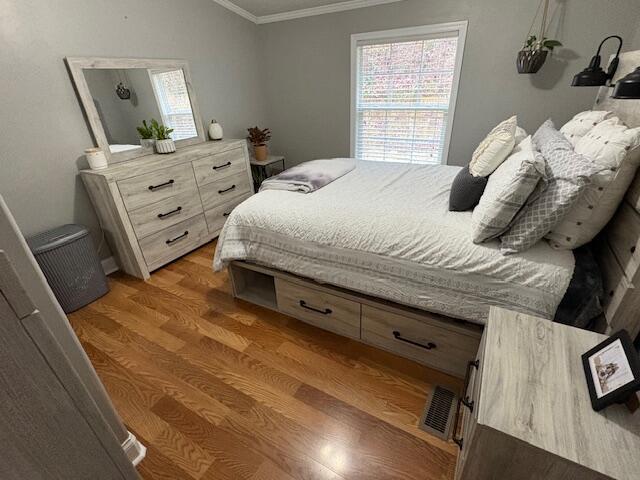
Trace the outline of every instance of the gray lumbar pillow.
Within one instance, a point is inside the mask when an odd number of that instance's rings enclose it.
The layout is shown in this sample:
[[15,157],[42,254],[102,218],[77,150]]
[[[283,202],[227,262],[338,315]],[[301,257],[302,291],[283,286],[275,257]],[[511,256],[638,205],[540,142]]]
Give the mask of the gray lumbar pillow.
[[488,181],[487,177],[475,177],[471,175],[468,167],[463,167],[452,182],[450,193],[449,208],[450,211],[465,211],[473,209],[478,203],[483,193]]

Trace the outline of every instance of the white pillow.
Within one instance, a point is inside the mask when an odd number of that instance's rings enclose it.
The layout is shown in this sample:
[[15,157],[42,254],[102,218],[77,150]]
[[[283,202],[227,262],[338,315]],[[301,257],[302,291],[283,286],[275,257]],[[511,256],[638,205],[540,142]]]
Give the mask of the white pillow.
[[525,204],[538,183],[545,173],[545,161],[542,155],[533,148],[531,137],[527,137],[516,147],[508,158],[490,175],[485,189],[478,204],[473,211],[472,218],[472,239],[474,243],[480,243],[499,236],[507,230],[515,216]]
[[528,133],[522,127],[518,126],[516,127],[515,138],[515,144],[516,146],[523,142],[527,137],[529,137]]
[[573,146],[575,147],[578,141],[598,124],[608,118],[611,114],[611,112],[605,111],[597,111],[589,110],[577,114],[568,122],[563,126],[560,130]]
[[555,249],[574,249],[592,240],[611,219],[634,177],[640,161],[640,128],[630,129],[621,123],[618,118],[614,117],[600,123],[588,132],[575,146],[575,151],[590,159],[593,163],[602,166],[605,170],[595,176],[591,185],[587,187],[581,197],[562,221],[546,237]]
[[517,124],[517,117],[513,116],[497,125],[479,145],[473,154],[471,162],[469,164],[469,170],[473,177],[485,177],[489,175],[506,159],[513,149],[515,145],[515,139]]

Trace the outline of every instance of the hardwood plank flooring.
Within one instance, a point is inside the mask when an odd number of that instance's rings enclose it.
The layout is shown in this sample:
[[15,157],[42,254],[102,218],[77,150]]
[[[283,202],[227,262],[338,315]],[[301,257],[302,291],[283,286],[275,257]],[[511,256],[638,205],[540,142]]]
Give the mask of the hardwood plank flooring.
[[460,381],[413,362],[311,326],[288,317],[233,298],[226,272],[214,273],[211,268],[215,241],[156,272],[147,283],[120,273],[110,276],[111,293],[68,317],[126,425],[148,447],[147,456],[138,468],[142,477],[149,480],[179,479],[190,480],[422,479],[444,480],[453,478],[457,448],[418,429],[416,425],[433,384],[444,383],[460,389]]

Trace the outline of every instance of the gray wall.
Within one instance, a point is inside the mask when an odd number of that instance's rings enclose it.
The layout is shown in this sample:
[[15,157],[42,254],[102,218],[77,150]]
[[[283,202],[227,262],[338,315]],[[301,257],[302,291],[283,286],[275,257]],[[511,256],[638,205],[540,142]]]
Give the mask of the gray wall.
[[590,107],[596,93],[594,89],[569,87],[572,76],[587,65],[600,40],[610,34],[617,33],[628,39],[632,38],[638,26],[639,1],[564,0],[555,13],[550,34],[563,42],[567,47],[556,52],[536,76],[517,75],[514,61],[533,19],[538,2],[529,0],[408,0],[403,2],[261,26],[260,33],[265,52],[267,113],[272,134],[271,151],[286,155],[290,165],[315,158],[349,155],[350,67],[350,35],[355,33],[468,19],[469,26],[449,157],[449,164],[465,164],[479,142],[493,126],[514,113],[519,113],[520,123],[529,131],[533,131],[547,118],[552,117],[559,125],[579,111]]
[[83,167],[82,151],[93,144],[63,60],[64,56],[92,56],[181,58],[189,61],[196,94],[205,123],[215,118],[222,122],[227,137],[244,137],[246,125],[265,122],[265,107],[256,65],[260,57],[257,26],[209,0],[120,0],[100,1],[60,0],[0,0],[0,83],[3,93],[1,110],[0,190],[25,236],[63,223],[76,222],[91,226],[97,245],[97,221],[89,200],[77,175],[78,163]]

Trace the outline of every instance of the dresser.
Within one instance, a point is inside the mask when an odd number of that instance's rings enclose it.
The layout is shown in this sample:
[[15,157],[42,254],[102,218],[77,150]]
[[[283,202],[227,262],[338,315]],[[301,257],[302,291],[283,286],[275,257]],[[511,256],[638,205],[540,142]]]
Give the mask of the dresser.
[[468,364],[468,381],[461,406],[456,442],[461,446],[456,473],[456,480],[514,479],[565,480],[640,479],[640,414],[631,415],[624,405],[614,405],[600,412],[592,410],[581,359],[581,355],[604,340],[606,336],[494,307],[491,311],[481,342],[477,358]]
[[116,164],[101,170],[81,170],[81,177],[97,213],[103,230],[121,269],[129,274],[142,279],[148,279],[151,272],[217,237],[232,209],[254,193],[246,140],[223,140],[216,142],[207,142],[182,148],[171,154],[155,154]]

